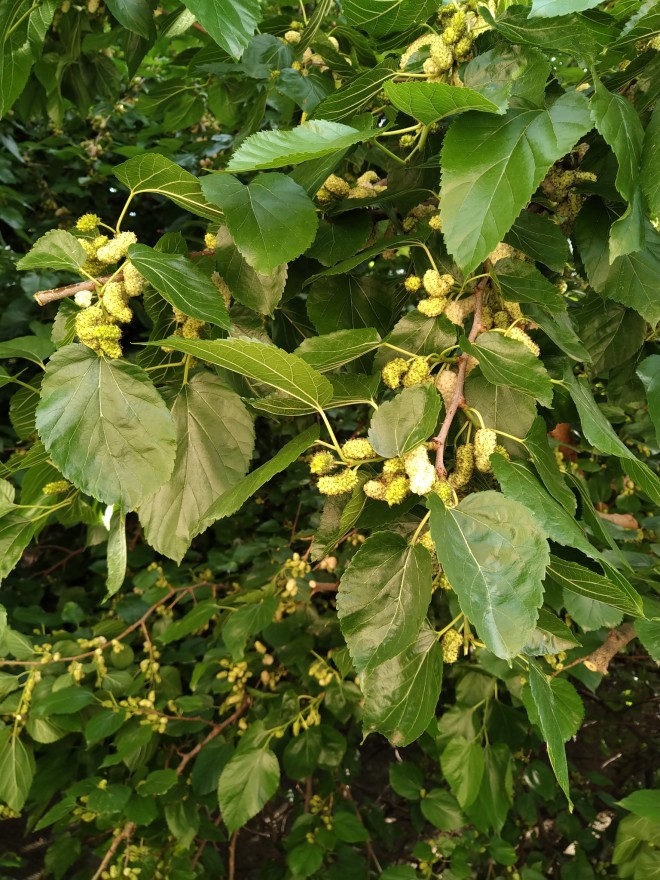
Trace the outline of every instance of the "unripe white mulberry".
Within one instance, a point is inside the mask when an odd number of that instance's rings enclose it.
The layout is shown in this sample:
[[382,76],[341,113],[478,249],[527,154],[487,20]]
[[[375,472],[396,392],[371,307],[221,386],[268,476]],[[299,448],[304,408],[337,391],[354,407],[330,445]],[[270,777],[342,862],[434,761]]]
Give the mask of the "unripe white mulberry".
[[365,438],[355,438],[345,442],[342,447],[342,452],[347,459],[354,460],[367,460],[375,457],[376,453],[369,440]]
[[518,327],[512,327],[506,331],[505,335],[510,338],[515,339],[521,342],[537,357],[540,355],[540,348],[528,335],[525,331]]
[[350,469],[346,469],[337,475],[325,476],[320,477],[318,484],[318,489],[321,494],[330,495],[339,495],[346,494],[352,491],[357,484],[357,474]]
[[426,358],[420,357],[416,357],[409,362],[406,372],[402,378],[402,383],[404,387],[412,387],[430,381],[431,379],[430,367]]
[[447,299],[443,297],[442,298],[434,297],[420,300],[417,305],[418,310],[427,317],[437,317],[445,312],[447,305]]
[[457,383],[457,374],[449,369],[445,369],[436,376],[435,385],[443,398],[446,410],[449,407],[453,399]]
[[458,660],[460,648],[463,643],[463,638],[461,634],[453,629],[449,629],[444,635],[441,640],[441,645],[443,657],[443,661],[448,664],[453,664]]
[[404,456],[404,462],[407,474],[410,482],[409,485],[410,491],[416,494],[424,495],[431,491],[436,480],[436,472],[434,467],[429,460],[427,450],[425,445],[421,444]]
[[454,284],[454,279],[452,275],[447,273],[441,275],[437,270],[429,269],[424,274],[422,281],[425,290],[430,297],[445,297],[451,290]]
[[389,506],[393,506],[403,501],[409,493],[409,481],[407,476],[395,476],[388,484],[385,491],[385,500]]
[[497,435],[494,430],[482,428],[476,431],[474,442],[474,449],[475,465],[478,470],[483,473],[488,473],[492,472],[492,466],[490,462],[490,455],[494,453],[497,445]]

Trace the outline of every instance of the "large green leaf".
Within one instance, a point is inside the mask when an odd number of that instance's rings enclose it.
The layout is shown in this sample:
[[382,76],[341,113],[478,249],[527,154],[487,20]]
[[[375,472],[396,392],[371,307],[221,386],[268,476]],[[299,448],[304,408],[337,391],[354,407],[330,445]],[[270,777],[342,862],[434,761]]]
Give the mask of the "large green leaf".
[[382,335],[389,331],[400,304],[400,290],[378,278],[371,276],[343,275],[339,277],[323,278],[313,284],[307,297],[307,311],[314,326],[319,334],[331,333],[339,329],[347,329],[368,327],[374,328]]
[[108,0],[107,6],[112,14],[123,27],[148,41],[155,36],[154,17],[154,10],[148,0]]
[[386,82],[384,88],[386,95],[396,108],[425,124],[429,125],[447,116],[470,110],[492,113],[502,113],[503,109],[479,92],[466,87],[453,86],[445,83],[425,82],[404,82],[400,83]]
[[642,600],[640,596],[623,577],[619,576],[616,583],[611,579],[590,570],[579,564],[552,556],[548,570],[548,576],[563,589],[588,599],[594,600],[636,617],[643,617],[644,613]]
[[7,513],[0,518],[0,583],[10,573],[20,560],[24,551],[32,539],[36,531],[38,524],[29,517],[19,511]]
[[172,305],[188,315],[224,328],[229,329],[231,323],[226,305],[216,285],[184,256],[157,251],[145,245],[135,244],[129,248],[129,257],[136,268],[153,287]]
[[307,252],[306,256],[313,257],[325,266],[330,267],[353,256],[363,249],[372,232],[373,222],[369,212],[363,211],[353,211],[336,217],[320,221],[316,237],[312,246]]
[[303,360],[276,347],[254,340],[235,339],[227,340],[189,340],[178,337],[172,337],[155,344],[163,344],[196,357],[207,362],[266,384],[277,390],[293,397],[310,407],[317,410],[327,404],[332,398],[332,386],[328,379],[318,373]]
[[611,226],[609,253],[611,262],[618,257],[639,250],[644,242],[644,226],[639,193],[639,178],[644,132],[638,113],[630,102],[621,95],[610,93],[597,78],[594,84],[595,92],[590,102],[591,113],[596,128],[615,154],[618,165],[615,184],[619,194],[630,204],[625,214]]
[[320,372],[324,372],[337,368],[370,352],[377,348],[381,342],[380,336],[374,329],[341,330],[325,335],[306,338],[297,349],[296,354],[312,367]]
[[590,355],[596,375],[602,375],[623,365],[642,347],[647,333],[647,323],[636,311],[604,298],[594,292],[590,292],[582,301],[577,317],[581,337]]
[[25,270],[32,269],[50,269],[76,272],[88,259],[87,255],[79,240],[70,233],[63,230],[54,229],[46,233],[36,242],[28,253],[18,261],[17,268]]
[[200,519],[196,529],[197,533],[203,531],[217,520],[232,515],[253,495],[267,482],[287,467],[312,445],[319,436],[318,426],[312,426],[288,443],[270,460],[248,475],[240,482],[213,503]]
[[48,338],[37,336],[23,336],[0,342],[0,359],[25,359],[33,362],[42,368],[44,367],[44,361],[54,352],[54,346]]
[[553,390],[550,377],[543,364],[521,341],[507,337],[498,331],[490,331],[479,335],[476,342],[472,343],[461,339],[461,347],[478,359],[481,371],[487,380],[494,385],[504,385],[530,395],[546,406],[552,405]]
[[534,629],[543,599],[543,580],[549,559],[549,549],[544,534],[529,510],[521,504],[493,491],[473,493],[462,500],[456,508],[446,509],[437,495],[430,495],[427,502],[431,513],[431,531],[441,564],[457,594],[461,608],[490,650],[502,659],[511,659],[520,651]]
[[518,217],[504,239],[505,242],[552,269],[559,272],[570,259],[570,251],[567,237],[556,224],[551,221],[548,216],[540,215],[524,209]]
[[411,545],[402,536],[389,532],[382,532],[371,535],[353,558],[349,567],[342,577],[337,598],[337,610],[341,629],[359,675],[398,654],[414,642],[426,615],[431,596],[431,558],[427,551],[419,545]]
[[654,326],[660,319],[660,294],[658,290],[657,279],[660,273],[660,235],[649,222],[645,227],[645,246],[636,252],[617,257],[610,266],[608,241],[609,217],[597,200],[590,199],[578,216],[575,226],[575,237],[591,286],[605,297],[633,308]]
[[485,114],[467,113],[453,122],[444,140],[442,154],[441,212],[445,242],[449,251],[464,271],[471,271],[483,261],[508,231],[553,163],[564,155],[591,127],[588,105],[581,93],[571,92],[560,97],[548,110],[526,109],[511,109],[502,117]]
[[279,598],[275,596],[268,596],[259,601],[239,607],[230,614],[222,629],[222,638],[234,661],[239,660],[243,657],[247,640],[249,636],[258,634],[271,623],[279,605]]
[[35,763],[32,750],[27,747],[19,736],[14,734],[12,727],[6,726],[0,733],[0,798],[12,809],[18,812],[22,810],[30,790],[35,770]]
[[233,155],[226,169],[232,173],[278,168],[287,165],[296,164],[337,152],[369,138],[374,134],[372,130],[359,130],[340,123],[323,120],[313,120],[304,123],[289,131],[261,131],[250,136],[242,143]]
[[442,772],[455,795],[461,807],[465,808],[474,802],[479,792],[484,770],[484,752],[480,743],[468,740],[461,736],[456,736],[447,745],[441,755],[440,759]]
[[174,428],[169,411],[145,372],[135,365],[123,360],[109,360],[98,356],[86,346],[74,344],[63,347],[50,358],[43,382],[41,399],[37,408],[37,430],[51,458],[63,475],[87,494],[109,504],[118,504],[130,511],[166,482],[173,470],[176,444]]
[[660,216],[660,103],[657,103],[645,130],[642,155],[641,178],[641,185],[648,204],[651,216]]
[[404,746],[415,740],[425,731],[434,715],[442,683],[442,653],[435,631],[425,623],[415,641],[392,658],[367,670],[359,681],[365,700],[363,720],[365,733],[378,732],[387,737],[394,746]]
[[141,193],[155,193],[166,197],[185,210],[197,215],[217,222],[223,219],[222,212],[206,201],[202,192],[199,180],[193,175],[162,155],[154,153],[146,153],[130,159],[114,168],[114,176],[130,190],[131,197]]
[[262,17],[261,7],[258,0],[212,0],[186,0],[185,6],[193,13],[205,30],[217,44],[236,59],[240,58],[250,41]]
[[421,21],[425,21],[436,8],[436,4],[431,0],[345,0],[342,9],[349,24],[366,31],[370,36],[380,37],[405,30]]
[[555,286],[530,263],[512,259],[498,260],[494,268],[494,281],[500,288],[502,295],[505,300],[523,303],[537,303],[554,313],[566,310],[566,304],[563,297]]
[[237,246],[248,263],[257,271],[264,274],[270,274],[279,266],[299,256],[310,246],[315,237],[318,221],[314,204],[302,187],[283,173],[261,174],[246,186],[229,174],[208,176],[202,180],[202,189],[207,199],[221,208],[224,213],[227,226]]
[[660,790],[641,789],[636,791],[619,801],[619,805],[635,814],[651,821],[660,823]]
[[287,278],[287,264],[276,267],[268,275],[257,272],[243,257],[226,227],[221,227],[217,234],[216,243],[216,265],[219,272],[234,298],[243,305],[261,314],[272,315],[283,294]]
[[5,116],[26,85],[32,66],[40,55],[44,39],[58,5],[54,0],[49,0],[39,5],[34,4],[29,0],[1,0],[0,5],[0,118]]
[[532,0],[532,8],[528,18],[561,16],[576,12],[580,12],[593,8],[599,4],[600,0]]
[[499,834],[504,824],[513,801],[512,758],[509,747],[504,743],[488,744],[484,749],[484,770],[479,793],[476,800],[467,808],[468,815],[480,831],[486,831],[492,828]]
[[649,414],[655,428],[656,438],[660,438],[660,355],[650,355],[641,362],[637,369],[637,373],[643,383],[645,388]]
[[558,719],[558,708],[556,698],[548,677],[539,669],[537,663],[533,660],[529,660],[529,680],[532,697],[538,717],[538,723],[547,745],[549,758],[559,784],[570,804],[568,769],[564,745],[564,740]]
[[[504,385],[494,386],[483,376],[473,374],[467,378],[465,385],[465,397],[469,406],[479,411],[486,427],[505,432],[517,437],[524,437],[529,430],[536,416],[536,402],[531,396]],[[502,441],[511,453],[519,455],[520,445],[502,437]]]
[[500,484],[505,495],[525,506],[532,514],[549,538],[559,544],[576,548],[592,558],[597,559],[602,555],[588,540],[583,530],[575,519],[553,498],[543,488],[528,466],[522,462],[509,462],[499,455],[495,455],[492,459],[495,476]]
[[251,417],[238,395],[227,389],[217,377],[207,371],[196,374],[179,392],[173,400],[171,411],[177,437],[177,450],[174,469],[169,481],[140,505],[139,515],[147,541],[160,553],[180,562],[196,532],[198,522],[214,502],[245,476],[254,447],[254,430]]
[[575,514],[577,505],[575,497],[567,485],[556,458],[549,445],[547,426],[545,422],[541,417],[537,417],[531,427],[525,438],[525,444],[530,454],[542,481],[548,491],[571,515]]
[[369,433],[369,439],[376,452],[385,458],[401,456],[429,438],[435,430],[441,406],[440,396],[432,384],[426,384],[405,389],[392,400],[382,404],[372,417]]
[[236,753],[222,771],[218,785],[218,797],[221,814],[228,831],[232,833],[244,825],[259,812],[276,792],[279,784],[280,771],[277,757],[271,750],[265,749],[247,749]]

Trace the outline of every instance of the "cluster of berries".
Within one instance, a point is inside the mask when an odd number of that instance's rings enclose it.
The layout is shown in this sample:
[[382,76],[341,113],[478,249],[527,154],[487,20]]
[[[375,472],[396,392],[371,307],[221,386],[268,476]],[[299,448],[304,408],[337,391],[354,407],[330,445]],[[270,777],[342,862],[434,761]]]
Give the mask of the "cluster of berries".
[[[406,215],[402,222],[402,227],[405,232],[412,232],[421,220],[427,220],[429,227],[435,231],[441,231],[442,225],[440,215],[435,204],[422,203],[413,207]],[[403,135],[400,139],[399,143],[402,148],[407,148],[412,145],[415,139],[413,135]]]
[[395,389],[401,387],[411,387],[432,381],[431,370],[428,360],[424,357],[415,357],[411,359],[405,359],[397,357],[388,362],[382,370],[381,376],[384,383],[388,388]]
[[443,30],[441,34],[434,33],[422,35],[410,44],[400,58],[400,70],[406,70],[411,63],[415,65],[421,62],[423,71],[431,82],[443,80],[443,76],[453,69],[454,63],[466,60],[470,56],[474,37],[468,29],[467,16],[463,10],[452,10],[450,14],[442,17]]
[[[327,495],[342,495],[351,492],[357,485],[358,480],[356,470],[346,465],[346,462],[360,462],[372,460],[378,457],[369,440],[365,438],[357,438],[346,441],[342,446],[341,451],[344,462],[338,461],[330,451],[323,451],[315,454],[310,461],[310,473],[319,476],[317,487],[320,493]],[[344,468],[338,473],[332,473],[339,467]]]
[[366,496],[373,499],[386,502],[390,507],[402,502],[411,492],[420,495],[425,495],[434,489],[437,482],[435,468],[429,459],[426,444],[420,444],[402,457],[389,459],[384,462],[381,473],[378,478],[367,481],[363,486],[363,490]]
[[356,199],[371,198],[385,191],[388,186],[381,182],[378,173],[374,171],[367,171],[357,178],[355,184],[351,184],[343,178],[335,174],[330,175],[324,182],[322,186],[316,193],[316,197],[319,202],[324,204],[341,199]]
[[575,170],[568,170],[555,165],[548,173],[541,184],[541,191],[553,204],[555,212],[551,219],[565,228],[570,226],[588,197],[588,194],[579,193],[574,191],[574,187],[584,183],[596,183],[597,177],[594,173]]

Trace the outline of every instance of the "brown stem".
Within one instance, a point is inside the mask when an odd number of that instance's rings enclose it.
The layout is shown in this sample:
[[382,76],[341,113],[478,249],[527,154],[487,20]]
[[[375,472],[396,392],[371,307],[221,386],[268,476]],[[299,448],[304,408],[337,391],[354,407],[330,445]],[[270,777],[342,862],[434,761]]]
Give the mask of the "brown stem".
[[625,648],[636,636],[634,624],[626,623],[618,629],[613,627],[604,643],[590,654],[577,659],[557,670],[553,673],[552,678],[579,664],[584,664],[588,670],[605,675],[608,671],[609,664],[617,654]]
[[235,711],[231,716],[214,726],[207,736],[201,741],[189,752],[183,755],[181,761],[176,770],[177,775],[181,775],[190,761],[194,759],[205,746],[241,717],[248,707],[249,703],[245,700]]
[[[119,272],[113,275],[103,276],[93,279],[68,285],[63,287],[40,291],[34,294],[34,298],[41,307],[55,301],[72,296],[81,291],[92,290],[97,286],[101,286],[111,279],[118,282],[123,281],[123,274]],[[215,250],[211,249],[205,249],[203,250],[190,252],[188,256],[192,258],[202,256],[210,256],[215,254]]]
[[124,827],[120,833],[115,837],[110,846],[97,870],[91,880],[98,880],[109,865],[122,842],[130,839],[136,827],[134,823],[129,822]]
[[228,871],[228,880],[235,880],[236,860],[236,849],[239,830],[236,830],[231,837],[229,848]]
[[[458,362],[457,380],[454,394],[438,434],[434,439],[436,446],[436,470],[441,480],[446,479],[447,473],[444,461],[444,449],[451,426],[458,410],[465,403],[463,393],[469,355],[465,352],[460,355]],[[486,277],[479,282],[475,289],[475,308],[472,326],[468,338],[470,342],[474,342],[481,329],[483,300],[484,291],[490,279]]]

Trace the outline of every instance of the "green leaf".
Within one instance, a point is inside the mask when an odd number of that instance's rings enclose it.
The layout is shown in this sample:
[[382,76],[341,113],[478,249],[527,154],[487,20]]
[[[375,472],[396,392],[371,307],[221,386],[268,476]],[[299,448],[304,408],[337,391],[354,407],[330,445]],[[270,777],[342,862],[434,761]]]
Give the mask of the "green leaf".
[[568,312],[561,313],[552,315],[539,306],[530,303],[525,306],[525,315],[538,324],[541,329],[558,348],[574,360],[589,363],[591,359],[589,353],[576,332]]
[[541,51],[533,48],[511,45],[501,42],[488,51],[480,53],[467,64],[461,73],[465,86],[477,91],[498,105],[499,109],[504,113],[509,105],[542,107],[544,103],[546,81],[551,70],[551,64]]
[[175,839],[180,850],[185,850],[189,848],[197,835],[200,824],[200,818],[198,806],[195,800],[191,798],[181,798],[165,805],[164,812],[167,828]]
[[236,753],[222,771],[218,785],[218,797],[221,814],[229,832],[232,833],[243,826],[260,811],[276,792],[279,784],[280,770],[277,758],[273,752],[267,749],[250,749]]
[[600,558],[601,554],[588,540],[583,530],[574,518],[553,498],[544,489],[526,464],[522,462],[509,462],[499,455],[493,455],[492,460],[494,473],[506,496],[523,505],[530,511],[548,538],[564,546],[575,547],[594,559]]
[[48,232],[39,239],[27,254],[20,259],[16,265],[18,269],[26,270],[33,269],[49,269],[76,272],[87,262],[88,257],[79,240],[70,233],[63,230],[54,229]]
[[32,539],[39,524],[20,512],[6,514],[0,518],[0,583],[10,573],[20,560],[24,551]]
[[0,342],[0,359],[25,359],[33,362],[43,368],[44,362],[54,351],[54,346],[50,340],[46,338],[35,336],[26,336]]
[[434,716],[442,682],[442,653],[435,631],[425,623],[414,642],[405,648],[396,656],[367,670],[361,678],[360,685],[365,698],[363,722],[365,734],[376,731],[386,736],[394,746],[405,746],[417,739],[426,729]]
[[433,825],[442,831],[447,832],[455,831],[466,824],[466,820],[460,809],[456,800],[453,795],[443,789],[432,789],[420,802],[421,811],[424,817]]
[[235,662],[243,657],[246,643],[249,636],[258,634],[271,623],[279,603],[278,597],[266,597],[261,601],[242,606],[231,613],[222,630],[222,638],[232,657]]
[[[629,203],[626,213],[614,223],[610,231],[610,262],[623,255],[639,250],[644,245],[644,228],[642,211],[633,211],[633,205],[639,185],[639,177],[644,131],[637,112],[629,101],[620,95],[609,92],[596,77],[594,84],[595,91],[590,103],[592,117],[597,130],[615,154],[618,165],[615,184],[618,191],[625,201]],[[617,233],[622,231],[623,224],[627,224],[627,246],[623,247]]]
[[319,158],[347,148],[373,136],[372,130],[359,130],[340,123],[323,120],[311,120],[303,123],[292,130],[263,131],[255,133],[246,139],[233,154],[226,171],[233,173],[277,168]]
[[324,850],[318,845],[313,843],[305,842],[294,847],[287,854],[286,858],[288,866],[294,877],[307,877],[314,876],[322,865],[324,860]]
[[591,286],[604,297],[633,308],[653,326],[660,321],[660,298],[657,287],[657,279],[660,272],[660,235],[649,222],[645,228],[645,244],[641,250],[616,258],[610,266],[608,241],[609,229],[609,217],[595,199],[590,199],[579,214],[575,224],[575,238]]
[[657,439],[660,439],[660,355],[650,355],[641,362],[637,368],[636,372],[644,385],[648,406],[649,415],[653,423]]
[[180,563],[197,531],[198,522],[215,501],[240,481],[247,471],[254,447],[254,429],[252,419],[238,395],[226,388],[220,379],[206,371],[195,374],[189,383],[183,386],[172,402],[171,411],[177,438],[177,450],[173,473],[167,483],[140,505],[139,515],[146,539],[157,551]]
[[446,509],[437,495],[431,494],[427,501],[431,514],[431,531],[441,564],[458,597],[461,609],[477,630],[481,638],[496,656],[506,659],[514,657],[526,643],[535,626],[543,598],[543,579],[550,556],[546,539],[529,510],[521,504],[491,490],[466,496],[456,508]]
[[31,713],[37,717],[55,715],[65,715],[74,714],[93,703],[95,699],[94,693],[89,689],[77,686],[69,686],[53,692],[39,699],[31,708]]
[[147,40],[151,40],[155,34],[153,8],[147,0],[108,0],[107,6],[114,17],[123,27]]
[[641,185],[648,204],[650,214],[655,217],[660,216],[660,104],[656,104],[655,108],[647,125],[643,145],[641,171]]
[[547,216],[536,214],[524,209],[518,217],[504,239],[506,243],[558,272],[562,271],[565,264],[570,260],[570,252],[567,238],[562,232],[559,226],[551,221]]
[[287,745],[282,756],[282,761],[285,772],[291,779],[300,780],[312,774],[316,770],[322,747],[322,738],[320,729],[316,726],[302,732],[297,736],[292,738]]
[[3,0],[0,4],[0,117],[4,117],[10,109],[25,87],[33,64],[40,55],[44,39],[57,8],[57,3],[52,0],[48,0],[39,6],[35,6],[30,0]]
[[569,791],[568,769],[562,733],[557,717],[558,711],[554,692],[546,675],[540,671],[535,661],[529,660],[529,681],[532,696],[538,716],[538,723],[547,745],[550,761],[560,786],[572,807]]
[[618,805],[636,815],[654,822],[660,822],[660,790],[641,789],[636,791],[619,801]]
[[101,501],[132,510],[164,483],[172,472],[175,454],[175,433],[170,413],[145,372],[127,361],[102,358],[83,345],[76,344],[63,347],[50,358],[43,382],[41,399],[37,408],[37,429],[51,458],[62,474],[84,492]]
[[530,639],[521,652],[527,656],[551,655],[566,651],[580,645],[580,643],[567,625],[562,622],[558,617],[544,607],[539,610],[539,617],[536,628]]
[[269,461],[248,475],[239,483],[213,503],[200,519],[196,529],[197,533],[202,532],[217,520],[232,515],[253,495],[266,483],[292,463],[318,439],[319,433],[318,427],[314,425],[303,432],[288,443]]
[[468,815],[479,829],[485,831],[492,828],[499,834],[503,827],[513,800],[512,763],[510,748],[502,742],[491,745],[487,745],[484,749],[484,770],[480,790],[476,800],[467,809]]
[[620,305],[610,300],[606,300],[594,292],[590,292],[581,302],[578,317],[580,336],[589,352],[596,375],[601,375],[626,363],[643,345],[647,331],[646,321],[634,310]]
[[391,284],[387,285],[380,279],[371,276],[341,275],[341,277],[323,278],[313,284],[307,297],[307,312],[314,326],[319,334],[331,333],[339,329],[373,328],[383,336],[390,330],[394,316],[399,311],[401,299],[400,291]]
[[316,237],[312,246],[305,255],[312,257],[328,267],[332,266],[353,256],[364,247],[372,231],[372,219],[367,211],[355,211],[320,221]]
[[[413,310],[401,318],[383,341],[416,355],[428,355],[440,352],[454,345],[456,340],[456,327],[443,316],[438,318],[426,317],[417,310]],[[374,360],[374,370],[380,371],[386,363],[401,354],[388,346],[382,346]]]
[[140,193],[154,193],[167,197],[177,205],[197,216],[204,217],[210,220],[221,221],[223,217],[222,212],[207,202],[202,193],[199,180],[193,175],[162,155],[154,153],[146,153],[134,157],[114,168],[114,176],[130,190],[131,198]]
[[337,611],[342,632],[359,675],[379,664],[394,657],[414,642],[426,615],[431,596],[431,557],[420,545],[410,545],[404,537],[388,532],[380,532],[369,537],[353,558],[350,565],[342,577],[337,595]]
[[368,437],[377,453],[385,458],[401,456],[429,438],[435,430],[440,412],[441,402],[439,394],[431,383],[404,389],[392,400],[381,405],[372,417]]
[[212,280],[197,269],[192,262],[182,255],[165,253],[153,249],[145,245],[135,244],[129,248],[130,260],[147,281],[171,304],[187,315],[210,323],[228,330],[231,324],[226,305],[220,292]]
[[436,4],[429,0],[381,0],[345,0],[342,7],[347,20],[350,24],[367,32],[370,36],[379,37],[403,31],[421,21],[425,21],[436,8]]
[[563,589],[583,597],[603,603],[624,613],[639,617],[644,617],[642,600],[639,594],[622,578],[617,583],[574,562],[570,562],[553,555],[548,570],[548,576]]
[[124,581],[126,573],[127,555],[126,528],[125,515],[121,510],[114,510],[110,522],[107,546],[107,562],[106,599],[112,597],[121,587]]
[[651,657],[656,663],[660,663],[660,621],[656,620],[637,620],[635,625],[638,638]]
[[429,125],[447,116],[470,110],[492,113],[501,113],[505,110],[479,92],[467,87],[453,86],[445,83],[425,82],[406,82],[400,83],[386,82],[384,86],[385,94],[396,108],[424,124]]
[[378,348],[381,342],[380,336],[375,329],[340,330],[333,333],[305,339],[296,351],[296,355],[301,358],[312,367],[320,372],[325,372],[335,369],[360,357]]
[[527,9],[517,5],[508,9],[505,16],[494,19],[487,7],[483,15],[488,24],[492,26],[510,42],[540,47],[549,53],[556,52],[587,61],[594,60],[600,52],[616,35],[614,28],[608,23],[601,19],[578,13],[548,18],[530,16]]
[[547,110],[525,109],[511,109],[502,117],[480,114],[465,114],[453,122],[444,140],[442,154],[441,211],[444,237],[448,249],[464,272],[470,272],[483,261],[508,231],[553,163],[564,155],[591,127],[587,102],[579,92],[565,93]]
[[399,763],[390,763],[389,768],[389,781],[390,785],[395,792],[408,800],[415,801],[419,799],[421,790],[424,784],[424,775],[420,767],[416,764],[409,762],[403,761]]
[[476,342],[471,343],[466,339],[460,340],[461,348],[477,358],[482,373],[488,381],[494,385],[504,385],[530,395],[541,402],[545,406],[551,406],[553,395],[551,379],[542,362],[521,341],[507,337],[502,332],[489,331],[479,335]]
[[175,336],[154,344],[164,344],[215,365],[266,384],[277,390],[294,397],[317,411],[329,402],[332,396],[332,386],[328,379],[315,371],[303,360],[276,347],[253,340],[187,340]]
[[354,116],[368,106],[373,99],[383,88],[383,84],[396,75],[398,70],[396,59],[388,58],[374,67],[366,70],[326,97],[316,108],[313,114],[315,118],[327,119],[333,121],[340,121]]
[[575,497],[567,485],[549,443],[546,422],[540,417],[536,417],[524,441],[541,479],[549,493],[571,514],[575,514],[577,505]]
[[218,611],[218,606],[215,599],[209,599],[201,601],[197,604],[181,618],[170,624],[160,635],[159,639],[164,644],[170,644],[181,639],[202,627],[215,617]]
[[5,727],[0,733],[0,798],[13,810],[20,812],[24,805],[30,790],[35,770],[35,763],[32,750],[23,743],[19,736],[15,735],[11,727]]
[[471,805],[477,798],[481,785],[484,769],[484,751],[479,742],[468,740],[461,736],[455,736],[447,745],[441,754],[440,761],[443,775],[449,784],[461,807],[465,808]]
[[[483,376],[473,375],[467,377],[465,385],[465,397],[469,406],[479,411],[486,427],[511,434],[518,437],[524,437],[529,430],[536,416],[536,403],[531,396],[504,385],[494,386]],[[512,454],[519,455],[520,449],[519,444],[503,439],[503,443]]]
[[528,18],[543,18],[566,15],[571,13],[585,11],[593,8],[599,4],[601,0],[532,0],[532,8]]
[[514,259],[504,259],[498,261],[494,268],[495,282],[500,288],[503,298],[507,300],[522,303],[538,303],[550,312],[555,313],[565,311],[566,305],[565,300],[556,287],[530,263]]
[[216,265],[219,272],[234,298],[243,305],[261,314],[272,315],[282,296],[287,281],[287,268],[286,264],[275,267],[271,273],[265,274],[255,271],[242,255],[226,227],[220,227],[216,240]]
[[[202,180],[202,189],[208,200],[223,210],[227,226],[237,246],[246,260],[258,273],[270,274],[279,266],[301,255],[311,244],[314,239],[318,223],[315,207],[304,189],[283,173],[261,174],[246,186],[229,174],[208,176]],[[286,217],[286,235],[282,234],[282,217]]]
[[218,45],[233,57],[239,59],[248,45],[262,17],[261,7],[258,0],[235,0],[219,2],[212,0],[186,0],[185,6],[193,13],[204,29]]

